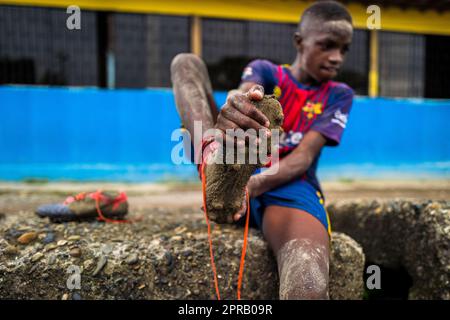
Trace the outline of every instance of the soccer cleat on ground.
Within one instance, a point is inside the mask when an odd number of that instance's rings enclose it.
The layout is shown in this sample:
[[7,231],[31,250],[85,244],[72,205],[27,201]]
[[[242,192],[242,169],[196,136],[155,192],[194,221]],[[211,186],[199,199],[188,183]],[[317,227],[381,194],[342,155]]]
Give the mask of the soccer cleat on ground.
[[53,222],[83,221],[90,220],[94,220],[96,217],[98,221],[113,222],[128,222],[128,220],[122,220],[128,212],[128,204],[125,192],[107,192],[97,191],[95,192],[84,192],[77,195],[68,197],[62,204],[53,204],[43,205],[37,208],[36,214],[42,218],[47,217]]

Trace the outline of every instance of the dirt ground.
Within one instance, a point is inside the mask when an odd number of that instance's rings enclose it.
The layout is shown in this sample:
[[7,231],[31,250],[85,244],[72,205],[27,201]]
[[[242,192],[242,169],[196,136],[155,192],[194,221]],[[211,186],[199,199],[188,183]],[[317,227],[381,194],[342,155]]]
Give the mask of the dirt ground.
[[[39,184],[21,183],[0,183],[0,298],[11,299],[214,299],[215,295],[210,273],[206,224],[201,209],[201,192],[199,184],[118,184],[52,183]],[[142,217],[139,223],[125,224],[104,224],[96,221],[53,224],[46,219],[40,219],[33,212],[41,204],[62,202],[68,195],[99,188],[104,189],[124,190],[128,193],[130,206],[129,218]],[[242,286],[246,299],[272,299],[278,296],[276,267],[274,258],[258,230],[250,229],[248,239],[248,257]],[[242,228],[236,225],[228,226],[214,225],[212,235],[219,281],[223,296],[228,299],[235,297],[237,279],[242,243]],[[336,271],[341,270],[343,256],[356,261],[349,270],[349,274],[356,274],[362,270],[364,261],[356,243],[335,236],[334,245],[336,257],[333,261]],[[332,299],[341,297],[359,299],[362,294],[362,280],[356,276],[352,282],[340,271],[339,276],[333,277],[330,292]],[[82,288],[70,291],[66,286],[67,273],[72,266],[78,266],[83,276]],[[18,242],[19,237],[31,234],[35,237],[28,243]]]
[[[25,298],[65,299],[72,293],[72,299],[127,298],[140,299],[193,298],[209,299],[214,298],[214,291],[209,281],[208,258],[206,254],[195,256],[203,262],[193,265],[192,251],[207,252],[206,227],[201,207],[201,187],[199,183],[130,184],[96,183],[4,183],[0,184],[0,246],[9,243],[13,244],[21,233],[32,231],[46,237],[29,245],[8,246],[17,257],[3,256],[3,267],[10,271],[4,276],[3,291],[0,284],[0,297]],[[98,190],[125,190],[129,197],[130,217],[142,216],[142,223],[121,225],[103,224],[96,222],[85,223],[49,224],[47,219],[39,219],[33,212],[41,204],[62,202],[67,196],[83,191]],[[362,200],[450,200],[450,181],[342,181],[324,183],[323,187],[328,203]],[[220,270],[227,270],[221,281],[228,295],[234,293],[235,289],[229,279],[237,275],[237,262],[230,269],[229,261],[238,261],[240,252],[231,236],[239,231],[232,228],[226,229],[229,234],[223,234],[223,229],[216,227],[213,236],[220,239],[214,246],[223,258],[218,260]],[[257,279],[259,274],[275,274],[268,252],[260,242],[258,232],[254,229],[250,234],[253,242],[250,246],[258,257],[256,261],[266,261],[248,269],[247,279]],[[75,263],[90,271],[83,277],[85,286],[78,293],[67,292],[60,270],[65,270],[70,263]],[[276,288],[265,285],[260,281],[252,283],[244,284],[254,289],[251,298],[260,299],[276,295]],[[117,255],[103,253],[101,245],[116,248],[126,248]],[[164,254],[148,249],[157,242],[157,248],[167,248]],[[96,269],[105,268],[101,277],[95,277]],[[179,291],[186,283],[189,278],[189,290]],[[205,267],[193,276],[191,269]],[[111,285],[110,279],[116,279],[121,285]],[[44,243],[50,234],[53,238],[48,245]],[[41,273],[47,277],[35,277]],[[2,262],[0,254],[0,274]],[[272,283],[271,277],[265,279]]]

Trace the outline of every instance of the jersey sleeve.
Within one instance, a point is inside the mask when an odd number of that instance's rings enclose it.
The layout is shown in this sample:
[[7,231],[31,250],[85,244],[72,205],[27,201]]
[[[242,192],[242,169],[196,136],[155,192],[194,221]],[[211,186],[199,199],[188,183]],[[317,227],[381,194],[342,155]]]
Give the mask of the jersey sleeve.
[[267,60],[257,59],[249,63],[244,70],[241,79],[241,84],[245,82],[253,82],[259,84],[264,87],[265,94],[272,94],[275,86],[277,83],[277,66],[271,62]]
[[327,139],[326,145],[331,146],[337,146],[340,142],[345,128],[347,124],[348,118],[352,105],[354,94],[353,90],[347,86],[332,88],[333,92],[331,93],[324,111],[321,115],[316,118],[316,120],[311,127],[311,130],[319,132]]

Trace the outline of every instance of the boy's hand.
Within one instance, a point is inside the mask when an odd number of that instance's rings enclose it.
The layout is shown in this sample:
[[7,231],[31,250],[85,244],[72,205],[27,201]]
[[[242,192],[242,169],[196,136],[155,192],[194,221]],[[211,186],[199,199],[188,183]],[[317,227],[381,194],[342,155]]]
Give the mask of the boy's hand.
[[[227,129],[241,129],[245,130],[250,129],[254,129],[258,132],[261,129],[266,129],[269,127],[270,123],[267,117],[250,102],[253,101],[259,101],[263,99],[264,95],[264,90],[262,86],[258,85],[254,85],[245,93],[240,93],[240,92],[230,95],[219,113],[215,127],[225,133]],[[270,131],[267,129],[267,135],[270,136]]]

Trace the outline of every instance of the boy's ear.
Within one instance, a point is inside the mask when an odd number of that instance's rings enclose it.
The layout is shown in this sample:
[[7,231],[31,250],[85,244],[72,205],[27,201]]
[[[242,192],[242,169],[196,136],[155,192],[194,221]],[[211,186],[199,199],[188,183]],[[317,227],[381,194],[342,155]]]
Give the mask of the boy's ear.
[[298,31],[294,33],[294,45],[297,50],[297,51],[302,52],[303,48],[303,47],[302,43],[303,39],[300,33]]

